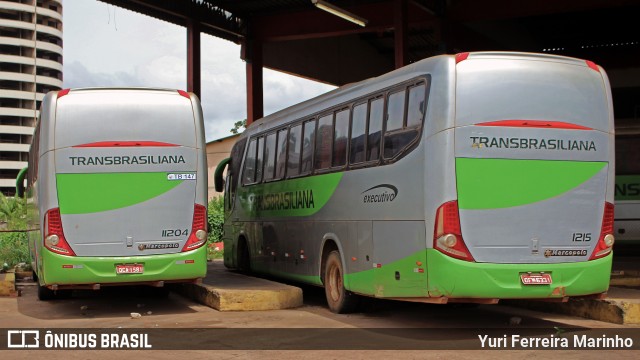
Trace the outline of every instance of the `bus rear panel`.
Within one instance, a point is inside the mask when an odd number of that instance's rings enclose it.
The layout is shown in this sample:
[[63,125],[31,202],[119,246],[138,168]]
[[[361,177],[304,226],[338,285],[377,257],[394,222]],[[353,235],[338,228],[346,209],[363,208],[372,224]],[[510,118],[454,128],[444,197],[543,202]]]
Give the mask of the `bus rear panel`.
[[449,221],[460,225],[457,232],[437,234],[427,262],[431,264],[428,287],[438,294],[454,298],[560,298],[603,293],[607,291],[611,266],[613,234],[613,126],[608,81],[599,67],[582,60],[531,55],[517,57],[501,54],[476,54],[457,64],[455,128],[452,135],[455,142],[456,199],[443,205],[436,216],[457,212],[458,217]]
[[57,289],[89,284],[160,283],[166,281],[191,281],[204,277],[206,269],[206,207],[206,166],[204,152],[203,123],[198,99],[183,92],[145,89],[81,89],[46,97],[40,124],[40,152],[37,187],[41,235],[36,241],[37,271],[41,285]]

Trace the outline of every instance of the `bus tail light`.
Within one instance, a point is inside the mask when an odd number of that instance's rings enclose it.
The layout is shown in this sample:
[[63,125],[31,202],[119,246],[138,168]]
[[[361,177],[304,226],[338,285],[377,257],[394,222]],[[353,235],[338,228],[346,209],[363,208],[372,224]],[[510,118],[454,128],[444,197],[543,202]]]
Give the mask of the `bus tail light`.
[[57,96],[58,100],[59,99],[64,96],[69,94],[69,93],[71,89],[67,88],[68,89],[63,89],[58,91]]
[[459,53],[455,54],[455,63],[457,64],[467,59],[469,55],[469,52],[462,52],[464,53]]
[[190,235],[187,241],[182,250],[182,252],[193,250],[198,248],[205,244],[207,240],[207,208],[204,206],[199,204],[195,204],[193,217],[192,230]]
[[615,241],[613,233],[614,227],[614,204],[607,202],[605,202],[604,212],[603,217],[601,231],[599,239],[593,252],[589,260],[593,260],[601,258],[608,255],[612,250]]
[[63,231],[61,217],[59,208],[54,208],[47,211],[45,215],[45,229],[44,246],[51,251],[58,254],[70,256],[76,256],[76,255],[66,240]]
[[441,205],[437,210],[435,219],[433,243],[433,247],[444,254],[458,259],[467,261],[474,262],[473,258],[465,244],[462,237],[458,205],[458,201],[451,201]]

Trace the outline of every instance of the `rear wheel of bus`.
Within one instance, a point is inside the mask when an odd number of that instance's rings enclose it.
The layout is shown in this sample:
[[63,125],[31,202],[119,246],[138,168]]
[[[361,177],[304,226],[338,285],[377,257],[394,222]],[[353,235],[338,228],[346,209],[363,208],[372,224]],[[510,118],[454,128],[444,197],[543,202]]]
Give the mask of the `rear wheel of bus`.
[[51,300],[55,298],[55,294],[54,291],[44,286],[42,286],[38,285],[38,299],[41,301],[46,301]]
[[248,274],[251,272],[250,258],[250,254],[246,239],[241,237],[238,242],[237,253],[237,268],[241,273]]
[[354,312],[358,300],[357,295],[353,294],[344,288],[344,272],[339,251],[333,250],[328,256],[325,263],[324,285],[327,302],[329,307],[332,312],[341,314],[346,313]]

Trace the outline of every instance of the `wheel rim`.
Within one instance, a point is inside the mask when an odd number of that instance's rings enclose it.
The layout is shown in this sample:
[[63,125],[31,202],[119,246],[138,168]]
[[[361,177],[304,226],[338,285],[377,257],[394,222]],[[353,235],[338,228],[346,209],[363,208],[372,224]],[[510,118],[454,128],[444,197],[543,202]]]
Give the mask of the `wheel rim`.
[[329,278],[329,294],[334,302],[338,302],[341,296],[342,286],[342,278],[339,267],[334,265],[330,267]]

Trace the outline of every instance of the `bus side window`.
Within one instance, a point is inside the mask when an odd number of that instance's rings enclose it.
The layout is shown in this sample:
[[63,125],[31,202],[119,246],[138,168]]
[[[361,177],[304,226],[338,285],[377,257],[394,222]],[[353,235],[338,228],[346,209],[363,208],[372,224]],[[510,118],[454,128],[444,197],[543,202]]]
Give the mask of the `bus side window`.
[[419,134],[420,126],[424,117],[425,107],[425,86],[423,82],[415,86],[409,87],[409,93],[408,100],[405,95],[406,91],[404,90],[389,95],[389,101],[387,117],[387,126],[384,138],[384,158],[389,159],[393,158],[404,151],[411,144],[418,138]]
[[367,106],[366,102],[358,105],[356,105],[353,109],[351,130],[350,153],[350,163],[353,164],[360,163],[365,161],[366,138],[365,136],[366,128]]
[[386,127],[385,131],[389,132],[394,130],[403,129],[405,110],[405,90],[403,90],[390,94],[388,98],[388,104],[386,117]]
[[288,140],[288,147],[287,172],[287,177],[296,176],[300,173],[300,164],[301,148],[302,142],[301,140],[302,124],[299,124],[290,128]]
[[304,135],[302,146],[301,170],[301,174],[306,174],[312,171],[313,167],[313,161],[312,163],[314,149],[315,139],[316,124],[315,120],[311,120],[304,123],[303,131]]
[[331,161],[333,122],[333,114],[332,114],[321,117],[318,121],[318,130],[316,136],[315,166],[315,169],[328,169],[331,165]]
[[367,144],[368,148],[367,159],[369,161],[378,160],[380,153],[380,146],[382,126],[384,102],[385,101],[381,98],[370,101],[370,106],[369,116],[368,139]]
[[272,180],[274,177],[275,164],[276,148],[276,134],[275,132],[268,135],[267,136],[265,148],[264,152],[265,162],[265,175],[264,177],[265,181]]
[[258,140],[256,168],[255,175],[255,182],[261,182],[263,177],[263,163],[264,165],[263,155],[264,141],[264,137],[259,137]]
[[246,139],[242,139],[234,144],[231,151],[230,157],[231,159],[227,169],[227,179],[225,193],[225,197],[227,204],[227,209],[232,210],[235,199],[235,194],[237,187],[238,180],[239,176],[238,176],[240,168],[240,162],[246,143]]
[[248,148],[244,166],[243,184],[249,184],[254,183],[255,179],[256,160],[256,156],[257,140],[253,139],[250,143]]
[[241,160],[245,147],[247,139],[246,138],[239,141],[233,146],[231,154],[231,161],[229,169],[234,180],[231,184],[232,197],[235,192],[237,188],[237,183],[238,183],[237,179],[240,179],[240,170]]
[[420,126],[422,123],[426,110],[426,100],[425,95],[426,87],[424,83],[421,83],[416,86],[410,88],[409,93],[407,116],[407,127]]
[[277,151],[276,170],[275,179],[281,179],[284,177],[286,168],[287,141],[287,131],[286,127],[285,129],[278,131],[277,142]]
[[332,166],[343,166],[346,164],[347,150],[347,143],[349,128],[349,109],[340,111],[335,114],[335,120],[333,148],[333,157]]

